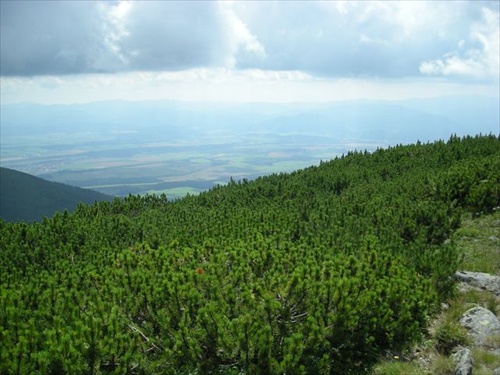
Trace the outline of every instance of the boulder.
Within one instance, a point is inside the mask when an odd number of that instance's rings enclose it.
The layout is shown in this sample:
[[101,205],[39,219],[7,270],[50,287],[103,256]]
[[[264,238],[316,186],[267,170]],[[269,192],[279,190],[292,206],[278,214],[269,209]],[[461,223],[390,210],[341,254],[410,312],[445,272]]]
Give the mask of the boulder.
[[454,375],[472,375],[473,365],[473,361],[470,349],[462,347],[457,350],[451,357],[456,364]]
[[490,310],[480,307],[475,307],[466,311],[462,316],[459,323],[468,330],[469,334],[473,340],[475,346],[484,346],[487,342],[489,337],[500,334],[500,321]]
[[488,291],[492,293],[497,296],[500,296],[500,277],[498,276],[491,275],[487,273],[476,272],[462,271],[457,271],[455,275],[457,279],[472,286]]

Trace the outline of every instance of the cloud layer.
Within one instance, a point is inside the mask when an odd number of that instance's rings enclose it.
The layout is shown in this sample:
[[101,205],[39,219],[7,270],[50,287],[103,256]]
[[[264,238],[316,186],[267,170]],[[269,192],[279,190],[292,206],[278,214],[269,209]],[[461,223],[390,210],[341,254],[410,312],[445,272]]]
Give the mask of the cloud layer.
[[282,71],[300,71],[314,76],[337,77],[413,77],[421,75],[456,76],[484,79],[490,77],[499,79],[499,8],[497,2],[415,2],[411,1],[377,2],[336,1],[332,2],[165,2],[142,1],[126,2],[72,1],[1,1],[1,76],[24,76],[127,72],[132,71],[179,71],[196,68],[219,68]]
[[[451,52],[447,53],[441,58],[423,62],[420,66],[420,71],[425,74],[438,75],[443,75],[468,76],[481,78],[494,77],[498,77],[500,62],[500,41],[499,14],[487,8],[482,9],[483,17],[482,22],[474,23],[470,29],[469,40],[468,44],[463,38],[458,42],[456,47]],[[467,48],[467,44],[471,45],[471,41],[473,45],[472,48]]]

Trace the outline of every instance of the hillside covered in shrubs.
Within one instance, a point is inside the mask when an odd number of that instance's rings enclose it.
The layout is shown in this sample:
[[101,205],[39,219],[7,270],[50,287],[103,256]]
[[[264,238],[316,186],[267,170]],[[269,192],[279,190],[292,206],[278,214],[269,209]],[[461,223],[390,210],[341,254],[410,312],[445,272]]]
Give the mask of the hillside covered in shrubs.
[[465,210],[478,214],[489,212],[500,205],[500,138],[490,135],[379,149],[374,152],[351,152],[339,158],[288,174],[276,174],[251,181],[233,181],[200,194],[171,202],[164,196],[136,196],[77,207],[73,213],[62,212],[40,223],[0,223],[0,373],[38,374],[368,374],[373,363],[387,352],[401,350],[419,338],[439,303],[450,295],[461,256],[451,238]]
[[80,203],[92,204],[97,201],[108,201],[113,200],[112,196],[103,194],[96,191],[76,187],[64,184],[49,181],[18,171],[6,168],[0,167],[0,218],[9,221],[42,221],[44,217],[51,217],[58,211],[66,210],[71,211]]

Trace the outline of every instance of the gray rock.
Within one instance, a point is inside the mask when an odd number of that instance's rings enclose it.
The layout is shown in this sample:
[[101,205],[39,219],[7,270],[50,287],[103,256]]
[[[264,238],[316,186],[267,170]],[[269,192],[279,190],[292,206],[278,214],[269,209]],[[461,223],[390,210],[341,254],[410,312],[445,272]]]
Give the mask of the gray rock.
[[488,337],[500,334],[500,321],[490,310],[480,307],[475,307],[466,311],[462,316],[460,320],[460,324],[467,329],[476,346],[482,346],[487,343]]
[[470,349],[463,347],[457,350],[451,357],[456,364],[454,375],[472,375],[473,365],[473,361]]
[[493,375],[500,375],[500,367],[498,368],[497,368],[493,371]]
[[486,290],[496,295],[496,296],[500,296],[500,277],[498,276],[491,275],[487,273],[476,272],[462,271],[457,271],[455,274],[456,278],[461,281],[475,287]]

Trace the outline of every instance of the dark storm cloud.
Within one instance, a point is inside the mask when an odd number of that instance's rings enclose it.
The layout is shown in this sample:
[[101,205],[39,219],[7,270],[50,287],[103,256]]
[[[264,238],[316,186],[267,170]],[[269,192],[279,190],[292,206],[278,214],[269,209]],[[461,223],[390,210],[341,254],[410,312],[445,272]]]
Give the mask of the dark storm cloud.
[[217,4],[212,2],[195,3],[185,2],[136,2],[125,4],[88,1],[1,1],[1,74],[5,76],[18,75],[55,75],[136,70],[176,70],[198,66],[208,66],[222,63],[227,52],[227,43],[224,32],[224,18]]
[[106,49],[101,40],[100,28],[102,20],[97,3],[74,2],[16,1],[1,1],[1,46],[1,75],[21,75],[60,74],[79,73],[99,70],[98,62],[106,53]]

